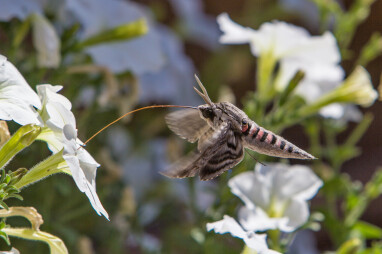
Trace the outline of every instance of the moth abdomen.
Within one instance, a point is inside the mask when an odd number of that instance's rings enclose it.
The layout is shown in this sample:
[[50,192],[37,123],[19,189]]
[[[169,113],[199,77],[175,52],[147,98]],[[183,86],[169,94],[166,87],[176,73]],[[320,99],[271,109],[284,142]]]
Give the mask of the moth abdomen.
[[306,159],[314,159],[316,158],[283,138],[264,128],[259,126],[253,122],[249,131],[246,136],[244,132],[244,139],[247,147],[255,151],[260,153],[277,157],[287,158]]

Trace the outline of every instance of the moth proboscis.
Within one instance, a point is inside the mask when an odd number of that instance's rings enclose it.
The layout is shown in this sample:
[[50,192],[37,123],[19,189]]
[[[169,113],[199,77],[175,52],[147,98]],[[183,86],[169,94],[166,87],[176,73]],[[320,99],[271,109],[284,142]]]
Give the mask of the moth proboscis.
[[222,174],[222,173],[240,163],[244,156],[244,149],[246,148],[262,154],[276,157],[301,159],[308,160],[315,159],[315,157],[283,138],[260,126],[253,121],[241,110],[229,102],[223,102],[213,103],[209,97],[206,90],[196,75],[195,76],[196,80],[203,92],[194,87],[195,91],[201,96],[206,103],[195,108],[185,109],[173,112],[166,116],[166,121],[170,129],[182,138],[187,140],[192,143],[198,141],[197,150],[191,154],[174,163],[170,169],[160,173],[168,177],[179,178],[192,177],[198,174],[203,181],[210,180]]

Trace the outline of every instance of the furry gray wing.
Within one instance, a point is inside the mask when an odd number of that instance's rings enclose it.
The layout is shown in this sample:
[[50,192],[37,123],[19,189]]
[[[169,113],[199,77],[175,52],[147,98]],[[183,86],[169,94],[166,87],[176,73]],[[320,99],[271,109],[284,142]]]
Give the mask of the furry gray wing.
[[215,178],[236,165],[241,162],[244,156],[244,148],[242,142],[241,136],[236,134],[230,129],[228,129],[224,139],[219,140],[219,142],[211,147],[216,149],[215,153],[211,156],[207,154],[204,156],[206,162],[202,164],[199,173],[200,179],[203,181],[210,180]]
[[222,131],[217,131],[211,128],[209,128],[199,137],[198,144],[198,151],[201,152],[205,150],[206,148],[210,146],[215,143],[217,139],[221,132]]
[[194,109],[187,109],[183,110],[175,111],[167,115],[165,119],[167,124],[171,130],[182,138],[187,139],[189,142],[194,143],[210,128],[206,122],[206,121],[201,118],[198,110]]
[[202,152],[194,153],[182,159],[173,165],[168,171],[162,172],[163,175],[173,178],[181,178],[194,176],[199,172],[200,179],[204,181],[213,179],[237,164],[243,159],[244,153],[244,149],[242,144],[241,137],[235,134],[228,125],[223,124],[216,132],[218,132],[212,136],[212,140],[209,141],[210,145],[203,150]]

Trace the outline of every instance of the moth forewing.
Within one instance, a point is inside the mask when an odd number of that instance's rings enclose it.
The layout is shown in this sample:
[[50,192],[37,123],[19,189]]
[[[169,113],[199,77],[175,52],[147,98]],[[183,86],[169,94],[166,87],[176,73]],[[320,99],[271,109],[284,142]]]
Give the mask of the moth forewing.
[[175,111],[167,115],[165,119],[167,124],[171,130],[182,138],[186,139],[192,143],[196,142],[210,127],[208,125],[204,120],[200,118],[198,110],[192,109],[185,109],[183,110]]

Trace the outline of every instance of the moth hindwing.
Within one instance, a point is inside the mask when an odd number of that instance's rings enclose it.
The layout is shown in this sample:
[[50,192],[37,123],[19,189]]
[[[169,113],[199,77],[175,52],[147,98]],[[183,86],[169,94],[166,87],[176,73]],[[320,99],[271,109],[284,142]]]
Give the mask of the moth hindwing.
[[244,158],[244,147],[259,153],[276,157],[287,158],[304,159],[308,160],[316,158],[283,138],[260,126],[253,121],[241,110],[229,102],[225,102],[213,103],[209,97],[206,90],[196,75],[194,75],[203,93],[194,87],[195,91],[202,97],[206,104],[201,105],[194,109],[181,110],[176,112],[171,113],[166,117],[166,121],[170,129],[182,138],[186,139],[191,142],[198,142],[198,147],[196,151],[175,163],[170,169],[162,173],[163,175],[174,178],[178,178],[191,177],[199,174],[201,180],[209,180],[214,178],[238,164]]

